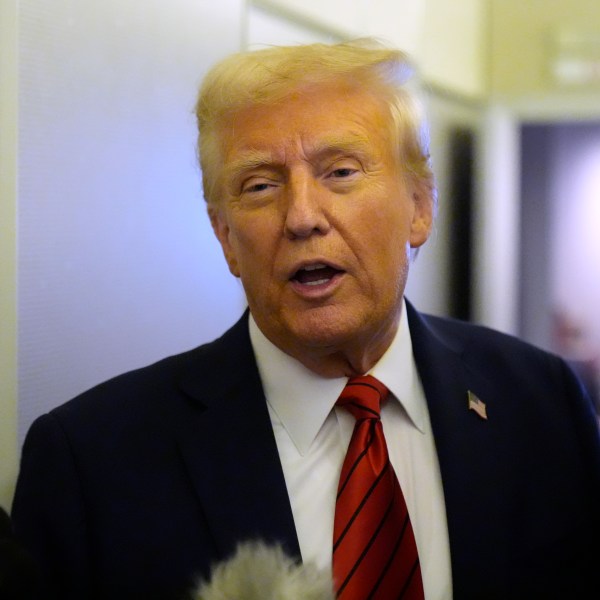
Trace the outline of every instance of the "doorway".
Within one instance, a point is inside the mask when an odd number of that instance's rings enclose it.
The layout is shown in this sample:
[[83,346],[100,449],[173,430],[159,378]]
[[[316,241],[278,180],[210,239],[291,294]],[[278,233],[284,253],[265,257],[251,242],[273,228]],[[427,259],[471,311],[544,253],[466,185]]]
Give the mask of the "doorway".
[[519,321],[520,337],[564,356],[580,375],[600,411],[600,123],[596,122],[522,124],[521,129],[521,231]]

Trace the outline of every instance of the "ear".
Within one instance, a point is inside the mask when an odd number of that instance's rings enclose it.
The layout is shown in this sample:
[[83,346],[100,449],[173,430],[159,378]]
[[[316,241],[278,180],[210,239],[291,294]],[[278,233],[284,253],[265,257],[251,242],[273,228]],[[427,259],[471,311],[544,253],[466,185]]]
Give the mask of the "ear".
[[213,230],[221,245],[224,256],[230,271],[236,277],[240,277],[240,273],[235,251],[231,239],[231,231],[224,210],[213,205],[209,205],[208,209],[208,213]]
[[426,183],[416,183],[413,187],[411,195],[414,209],[411,223],[410,244],[412,248],[417,248],[424,244],[428,239],[432,229],[435,209],[434,208],[435,201],[434,196],[434,192]]

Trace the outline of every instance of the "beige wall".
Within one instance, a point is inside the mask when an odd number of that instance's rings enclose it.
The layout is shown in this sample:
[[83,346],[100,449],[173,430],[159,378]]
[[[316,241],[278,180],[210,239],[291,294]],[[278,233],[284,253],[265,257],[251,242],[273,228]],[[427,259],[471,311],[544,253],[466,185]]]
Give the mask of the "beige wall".
[[[491,42],[492,46],[491,61],[492,72],[491,89],[492,93],[512,96],[553,91],[561,88],[554,79],[550,67],[550,61],[554,53],[556,36],[562,32],[574,32],[595,33],[596,39],[600,40],[600,1],[593,0],[491,0]],[[563,87],[562,92],[570,91]]]
[[426,0],[423,19],[420,25],[420,41],[417,54],[424,81],[458,94],[473,98],[482,98],[486,96],[489,86],[489,59],[488,27],[489,15],[488,2],[484,0],[461,0],[457,1],[437,0]]
[[17,101],[16,23],[17,19],[17,1],[3,0],[0,4],[0,208],[0,432],[0,505],[8,510],[12,496],[17,466],[17,390],[16,357],[16,177]]

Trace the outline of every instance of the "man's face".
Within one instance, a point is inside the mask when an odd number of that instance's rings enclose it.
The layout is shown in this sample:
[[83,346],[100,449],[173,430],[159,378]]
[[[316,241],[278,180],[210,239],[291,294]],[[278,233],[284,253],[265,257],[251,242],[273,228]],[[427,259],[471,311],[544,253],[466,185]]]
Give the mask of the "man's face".
[[252,314],[263,333],[276,345],[305,364],[312,362],[305,357],[368,350],[381,346],[377,360],[390,343],[397,326],[408,269],[409,249],[425,243],[431,227],[432,209],[430,197],[410,185],[391,149],[391,122],[380,100],[346,82],[302,88],[280,104],[244,108],[222,127],[223,173],[220,204],[211,208],[211,219],[232,274],[241,278]]

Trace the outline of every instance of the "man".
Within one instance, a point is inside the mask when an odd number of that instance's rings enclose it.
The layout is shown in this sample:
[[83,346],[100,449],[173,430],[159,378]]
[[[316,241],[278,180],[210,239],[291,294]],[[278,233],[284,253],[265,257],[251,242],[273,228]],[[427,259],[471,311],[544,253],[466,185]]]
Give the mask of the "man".
[[[239,541],[281,544],[288,555],[338,573],[332,543],[339,510],[335,497],[347,447],[353,446],[355,418],[336,402],[356,376],[374,375],[375,388],[388,397],[368,434],[389,457],[410,516],[404,519],[418,557],[407,584],[429,599],[582,597],[596,583],[600,538],[600,442],[591,403],[565,362],[510,337],[478,327],[419,314],[403,297],[411,257],[428,238],[435,210],[435,191],[418,113],[404,85],[405,59],[400,52],[366,44],[277,48],[229,57],[206,76],[197,105],[203,183],[211,221],[232,274],[242,280],[250,310],[217,341],[106,382],[37,420],[26,439],[13,514],[18,533],[41,562],[51,589],[58,598],[182,598],[198,576],[206,577],[212,564],[230,557]],[[373,597],[399,598],[399,588],[383,594],[383,569],[373,585]],[[368,595],[346,595],[336,574],[339,597],[360,600]]]

